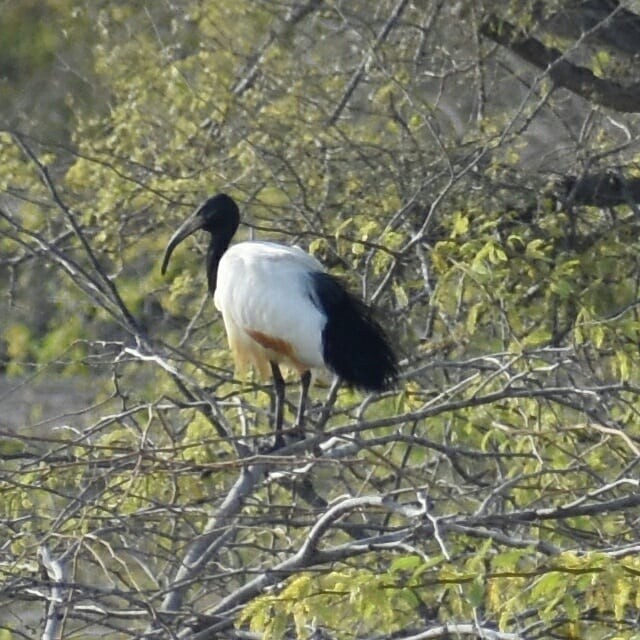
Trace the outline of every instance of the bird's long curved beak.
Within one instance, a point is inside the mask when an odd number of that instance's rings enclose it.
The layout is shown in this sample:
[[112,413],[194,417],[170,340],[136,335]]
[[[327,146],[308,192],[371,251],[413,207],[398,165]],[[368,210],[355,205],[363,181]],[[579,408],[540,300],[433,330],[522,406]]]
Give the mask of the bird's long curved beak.
[[202,227],[204,222],[202,218],[199,214],[199,210],[197,210],[180,226],[170,239],[165,252],[161,268],[161,272],[164,276],[171,255],[176,246],[186,238]]

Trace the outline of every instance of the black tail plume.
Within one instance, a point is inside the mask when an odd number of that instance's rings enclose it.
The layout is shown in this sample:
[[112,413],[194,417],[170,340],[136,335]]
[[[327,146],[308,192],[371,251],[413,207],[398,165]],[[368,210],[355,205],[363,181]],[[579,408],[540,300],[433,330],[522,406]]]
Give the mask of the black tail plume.
[[326,273],[317,272],[312,274],[313,299],[315,304],[327,315],[327,321],[322,334],[323,355],[326,365],[348,384],[369,391],[381,391],[392,386],[397,377],[397,359],[384,331],[372,316],[371,309],[360,300],[348,292],[338,280]]

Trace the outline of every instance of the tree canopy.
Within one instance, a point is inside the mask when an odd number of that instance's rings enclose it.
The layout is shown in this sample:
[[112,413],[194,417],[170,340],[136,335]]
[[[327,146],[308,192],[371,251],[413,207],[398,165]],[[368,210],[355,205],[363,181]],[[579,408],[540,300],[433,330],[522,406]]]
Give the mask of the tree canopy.
[[[640,2],[609,0],[480,1],[179,0],[169,3],[46,0],[4,4],[0,58],[2,129],[0,133],[0,364],[2,371],[0,434],[0,640],[17,638],[352,639],[492,638],[640,638],[640,433],[639,420],[640,250]],[[364,395],[333,382],[313,389],[308,438],[266,455],[260,443],[271,434],[271,387],[257,378],[235,376],[220,319],[206,290],[205,239],[198,236],[173,257],[167,277],[160,276],[161,255],[171,233],[195,205],[219,190],[231,194],[242,207],[241,236],[301,245],[372,305],[400,355],[400,380],[393,391]]]

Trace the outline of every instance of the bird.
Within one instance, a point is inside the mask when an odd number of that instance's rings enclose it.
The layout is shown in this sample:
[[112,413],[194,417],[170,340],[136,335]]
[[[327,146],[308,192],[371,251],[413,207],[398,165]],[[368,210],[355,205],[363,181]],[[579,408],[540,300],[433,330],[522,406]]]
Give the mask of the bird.
[[223,192],[204,201],[179,227],[167,243],[161,269],[164,276],[173,250],[184,240],[200,229],[210,233],[210,239],[206,254],[206,271],[209,292],[222,316],[236,371],[243,372],[251,365],[264,378],[271,373],[275,391],[275,437],[272,451],[284,446],[283,424],[285,383],[280,367],[285,366],[299,373],[301,384],[300,395],[293,432],[304,437],[304,414],[313,371],[329,370],[349,386],[371,392],[381,392],[394,386],[398,375],[398,362],[388,336],[374,317],[372,309],[346,288],[342,281],[327,272],[319,261],[299,247],[264,241],[245,241],[230,245],[240,223],[239,209],[233,198]]

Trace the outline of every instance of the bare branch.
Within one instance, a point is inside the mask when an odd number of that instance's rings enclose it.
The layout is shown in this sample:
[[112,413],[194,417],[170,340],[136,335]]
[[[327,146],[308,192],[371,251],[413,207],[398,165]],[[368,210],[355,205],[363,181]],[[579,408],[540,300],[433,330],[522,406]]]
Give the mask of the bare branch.
[[386,39],[404,11],[408,4],[408,0],[399,0],[390,15],[388,19],[378,34],[368,53],[363,59],[349,82],[339,102],[329,118],[327,122],[328,126],[334,125],[340,117],[343,111],[366,72],[377,50]]
[[492,15],[481,24],[481,33],[486,37],[509,49],[525,60],[543,71],[557,86],[565,88],[582,97],[597,104],[620,112],[633,113],[640,111],[640,83],[635,83],[625,86],[615,81],[598,77],[589,69],[570,62],[560,50],[546,46],[538,40],[519,31],[516,26],[494,15]]
[[55,559],[46,545],[42,545],[38,551],[39,558],[51,584],[50,595],[45,627],[41,636],[42,640],[56,640],[61,636],[63,623],[65,618],[64,614],[65,602],[65,590],[63,585],[68,582],[68,575],[66,561],[62,559]]
[[264,473],[264,466],[259,464],[244,468],[238,479],[213,517],[211,517],[196,541],[192,543],[185,557],[180,561],[180,565],[171,585],[164,598],[161,609],[170,612],[178,610],[182,603],[185,593],[191,582],[207,565],[211,558],[225,541],[234,533],[233,523],[243,505],[246,498],[254,489]]

